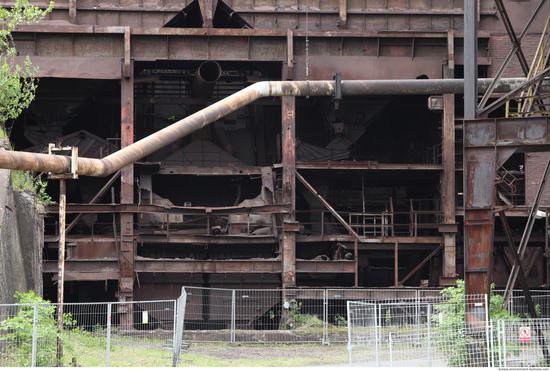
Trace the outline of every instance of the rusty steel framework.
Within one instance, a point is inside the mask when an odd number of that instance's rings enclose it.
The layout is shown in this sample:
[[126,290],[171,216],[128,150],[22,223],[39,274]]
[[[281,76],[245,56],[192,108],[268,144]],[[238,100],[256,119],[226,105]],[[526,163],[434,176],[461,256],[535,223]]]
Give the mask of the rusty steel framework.
[[[56,3],[53,12],[37,25],[20,25],[12,37],[21,57],[27,54],[39,68],[40,84],[35,102],[12,126],[12,142],[26,151],[0,151],[0,168],[48,172],[66,182],[66,206],[48,205],[48,215],[66,212],[66,222],[46,222],[43,270],[46,296],[53,296],[53,281],[64,281],[66,300],[118,300],[171,299],[178,296],[181,286],[266,288],[304,286],[370,287],[447,286],[464,277],[468,293],[486,293],[491,282],[504,289],[509,273],[519,270],[523,287],[543,287],[550,282],[548,263],[548,199],[534,189],[549,156],[529,154],[550,149],[547,117],[504,118],[503,103],[534,84],[540,96],[547,95],[547,66],[535,76],[527,74],[534,42],[544,33],[545,0],[513,1],[392,0],[284,1],[187,0],[69,1]],[[541,201],[530,237],[522,244],[520,235],[537,199]],[[48,155],[42,152],[48,144],[79,150]],[[223,327],[223,320],[205,312],[203,320],[213,327]],[[47,191],[61,195],[59,181],[51,180]],[[260,312],[248,325],[264,319]]]

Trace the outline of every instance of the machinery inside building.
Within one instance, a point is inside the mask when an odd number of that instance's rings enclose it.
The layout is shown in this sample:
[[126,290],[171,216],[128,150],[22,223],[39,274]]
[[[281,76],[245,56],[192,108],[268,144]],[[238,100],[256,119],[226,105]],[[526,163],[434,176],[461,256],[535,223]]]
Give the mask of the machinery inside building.
[[[486,217],[464,217],[468,181],[464,169],[474,149],[466,143],[465,94],[407,92],[407,82],[419,80],[462,79],[468,73],[463,0],[350,0],[328,1],[280,0],[244,1],[230,0],[142,1],[56,1],[53,12],[38,25],[21,25],[13,36],[18,50],[40,67],[36,101],[10,127],[15,149],[43,154],[53,142],[57,148],[78,146],[78,157],[101,159],[162,130],[258,82],[329,81],[337,87],[351,80],[400,80],[406,86],[400,94],[379,87],[365,94],[280,96],[257,99],[106,177],[81,176],[66,181],[65,302],[121,301],[177,298],[183,286],[222,288],[359,287],[444,287],[482,271],[497,288],[505,288],[514,260],[501,218],[493,217],[490,227],[491,247],[477,270],[469,266],[464,234]],[[493,183],[491,216],[505,209],[513,239],[518,246],[549,156],[543,144],[533,149],[522,145],[509,156],[492,164],[496,175],[472,171],[473,177],[486,177]],[[495,1],[479,0],[477,34],[477,78],[495,78],[512,45]],[[548,286],[548,195],[544,195],[521,263],[531,289]],[[543,2],[511,0],[503,2],[518,35],[532,15],[540,12],[521,43],[528,61],[534,58],[550,7]],[[44,298],[56,301],[60,232],[58,204],[51,204],[46,215],[43,254]],[[517,59],[513,59],[503,78],[526,78]],[[500,107],[489,114],[490,118],[510,117],[517,101]],[[51,179],[47,191],[55,200],[60,193],[60,181]],[[505,95],[499,91],[489,96],[488,105]],[[33,5],[47,6],[38,0]]]

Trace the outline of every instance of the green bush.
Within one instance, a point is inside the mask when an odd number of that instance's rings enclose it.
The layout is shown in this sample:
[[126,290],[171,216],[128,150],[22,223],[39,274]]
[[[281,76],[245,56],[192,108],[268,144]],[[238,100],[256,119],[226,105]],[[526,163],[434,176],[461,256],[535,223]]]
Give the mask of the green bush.
[[48,204],[53,202],[50,196],[46,192],[46,187],[48,182],[42,179],[40,174],[34,178],[31,172],[20,170],[11,170],[12,183],[14,190],[21,192],[29,192],[34,193],[39,204]]
[[[54,317],[56,307],[52,305],[46,305],[51,302],[42,299],[31,290],[27,293],[16,292],[14,296],[17,300],[17,304],[29,304],[18,306],[18,311],[16,316],[3,320],[0,324],[1,335],[0,340],[7,343],[7,347],[6,352],[8,356],[15,359],[18,367],[28,367],[32,365],[33,325],[34,311],[34,304],[43,304],[38,306],[37,345],[36,366],[53,366],[57,365],[57,356],[58,340],[66,340],[66,336],[58,331],[56,318]],[[71,314],[64,314],[64,325],[70,326],[74,325]],[[70,351],[68,344],[64,344],[64,350]]]
[[[447,302],[433,305],[436,313],[432,317],[432,322],[438,325],[435,328],[436,337],[433,341],[440,349],[447,361],[447,366],[454,367],[483,366],[485,365],[479,364],[480,360],[470,358],[473,352],[487,356],[486,345],[482,339],[478,339],[466,333],[465,293],[464,280],[457,280],[457,287],[449,287],[441,291],[442,295],[449,298]],[[496,320],[519,321],[519,317],[510,315],[506,310],[501,309],[503,302],[502,296],[493,293],[494,285],[491,285],[489,305],[489,319]],[[508,356],[519,351],[517,348],[511,343],[506,346]],[[497,365],[500,357],[497,349],[494,349],[491,357]],[[497,338],[496,328],[492,337]]]

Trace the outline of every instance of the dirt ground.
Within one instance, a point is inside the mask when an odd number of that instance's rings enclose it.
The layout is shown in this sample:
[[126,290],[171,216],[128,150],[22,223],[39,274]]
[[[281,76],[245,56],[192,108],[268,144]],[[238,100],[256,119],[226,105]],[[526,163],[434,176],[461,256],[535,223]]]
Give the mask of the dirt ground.
[[[199,355],[208,356],[220,360],[235,360],[239,359],[254,360],[262,360],[295,359],[300,366],[314,366],[344,364],[348,361],[348,355],[346,344],[333,344],[329,346],[324,346],[320,344],[242,344],[238,345],[218,344],[192,343],[187,353],[190,355]],[[182,355],[182,360],[186,357]]]

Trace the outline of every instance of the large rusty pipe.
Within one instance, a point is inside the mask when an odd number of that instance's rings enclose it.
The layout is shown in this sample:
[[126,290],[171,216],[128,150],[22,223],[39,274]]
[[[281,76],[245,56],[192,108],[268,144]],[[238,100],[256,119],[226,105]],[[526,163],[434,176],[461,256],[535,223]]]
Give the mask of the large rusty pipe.
[[191,94],[193,97],[202,98],[207,98],[211,97],[214,88],[216,83],[221,76],[222,72],[220,65],[214,61],[204,61],[199,67],[196,74],[192,85]]
[[[78,175],[102,177],[110,175],[123,167],[133,163],[160,149],[257,100],[264,97],[287,96],[332,96],[334,92],[334,81],[278,81],[276,82],[258,82],[183,119],[151,135],[102,159],[78,158]],[[384,80],[364,81],[358,80],[342,81],[342,95],[417,95],[446,94],[464,94],[464,79],[440,79],[438,80]],[[70,168],[70,158],[66,156],[10,151],[0,151],[0,168],[24,170],[39,172],[66,173]],[[520,86],[526,79],[514,78],[512,79],[501,79],[494,92],[508,92]],[[479,92],[483,94],[493,79],[479,79]]]

